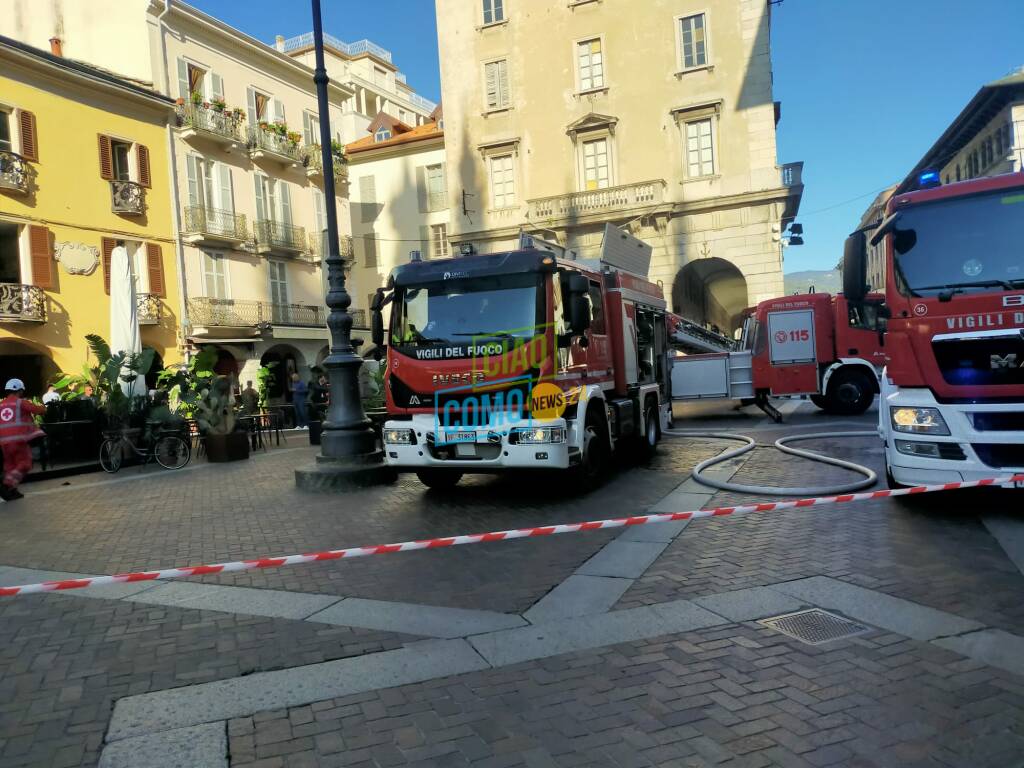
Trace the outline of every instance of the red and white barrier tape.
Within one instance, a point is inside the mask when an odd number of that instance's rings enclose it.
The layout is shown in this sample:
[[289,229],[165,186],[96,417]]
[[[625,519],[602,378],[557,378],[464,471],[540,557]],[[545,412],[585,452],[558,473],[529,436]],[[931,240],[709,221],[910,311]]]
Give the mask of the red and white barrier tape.
[[193,576],[241,571],[392,553],[578,532],[666,522],[844,503],[941,491],[1007,484],[1013,482],[1024,483],[1024,474],[1014,476],[938,485],[921,486],[904,489],[875,491],[789,501],[762,503],[702,510],[657,514],[475,534],[444,537],[418,541],[334,550],[316,553],[292,555],[234,562],[47,582],[18,586],[0,587],[0,596],[11,596],[155,580],[165,580]]

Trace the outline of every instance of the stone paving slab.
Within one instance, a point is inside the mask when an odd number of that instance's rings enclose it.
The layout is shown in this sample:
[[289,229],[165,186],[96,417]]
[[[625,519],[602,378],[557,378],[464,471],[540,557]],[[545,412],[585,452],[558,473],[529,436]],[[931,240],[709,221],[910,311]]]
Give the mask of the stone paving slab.
[[668,545],[668,541],[623,541],[619,539],[609,543],[575,571],[580,575],[625,578],[635,579],[642,575],[659,556]]
[[805,606],[805,602],[793,598],[767,587],[741,589],[731,592],[696,598],[693,602],[708,610],[725,617],[731,621],[748,621],[796,611]]
[[463,640],[426,640],[403,648],[362,657],[302,666],[123,698],[115,706],[107,734],[108,742],[228,719],[257,711],[306,704],[323,699],[483,669],[489,665]]
[[223,723],[218,722],[167,731],[147,736],[127,739],[110,745],[103,751],[98,768],[228,768],[228,747],[226,729]]
[[[164,605],[296,620],[304,620],[338,602],[338,597],[239,587],[231,587],[182,581],[161,584],[141,594],[129,596],[128,600],[150,604]],[[380,629],[384,627],[368,627]]]
[[1000,668],[1024,677],[1024,638],[998,629],[984,629],[952,637],[947,637],[934,640],[935,644],[985,663],[991,666]]
[[603,613],[611,609],[633,582],[631,579],[574,574],[553,589],[523,615],[532,625],[560,619]]
[[462,609],[351,598],[347,598],[307,617],[310,621],[344,626],[393,631],[438,638],[455,638],[523,626],[527,623],[520,616],[488,611]]
[[468,642],[493,666],[500,666],[623,642],[700,628],[725,623],[724,618],[688,601],[678,602],[589,616],[576,617],[552,622],[538,626],[531,626],[472,637]]

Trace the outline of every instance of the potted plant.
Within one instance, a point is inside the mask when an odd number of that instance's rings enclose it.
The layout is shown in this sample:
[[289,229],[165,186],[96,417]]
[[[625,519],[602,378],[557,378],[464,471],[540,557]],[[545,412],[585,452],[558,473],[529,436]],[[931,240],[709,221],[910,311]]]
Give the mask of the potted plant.
[[227,107],[224,98],[214,98],[210,103],[213,110],[219,113],[224,113]]
[[303,138],[301,133],[289,131],[286,134],[287,139],[292,146],[297,146]]
[[231,389],[231,382],[227,377],[218,375],[213,377],[202,391],[201,397],[196,405],[195,414],[197,423],[205,441],[207,457],[210,462],[225,462],[241,460],[249,458],[249,445],[248,434],[236,418],[234,398]]
[[201,93],[197,91],[193,91],[190,96],[191,103],[195,106],[199,106],[203,104],[203,97]]

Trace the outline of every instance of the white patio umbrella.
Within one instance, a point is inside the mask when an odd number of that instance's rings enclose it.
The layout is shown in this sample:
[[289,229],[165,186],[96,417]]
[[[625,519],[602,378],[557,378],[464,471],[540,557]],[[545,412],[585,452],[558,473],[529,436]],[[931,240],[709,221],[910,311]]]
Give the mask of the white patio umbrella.
[[[110,280],[110,348],[112,353],[141,354],[142,348],[138,313],[134,271],[132,260],[124,246],[116,246],[111,253]],[[132,384],[121,381],[121,387],[127,396],[146,395],[145,379],[141,376]]]

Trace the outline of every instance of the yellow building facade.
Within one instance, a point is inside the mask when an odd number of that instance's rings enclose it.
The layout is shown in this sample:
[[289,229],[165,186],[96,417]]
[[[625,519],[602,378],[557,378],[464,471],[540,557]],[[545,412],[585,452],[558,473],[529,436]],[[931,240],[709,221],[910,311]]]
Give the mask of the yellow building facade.
[[110,339],[109,263],[113,248],[123,243],[134,265],[143,346],[154,349],[165,366],[180,361],[178,268],[176,261],[168,139],[174,104],[170,99],[137,84],[63,57],[57,40],[48,52],[0,36],[0,380],[15,376],[24,380],[30,395],[39,394],[59,372],[79,372],[90,357],[84,336],[94,333]]

